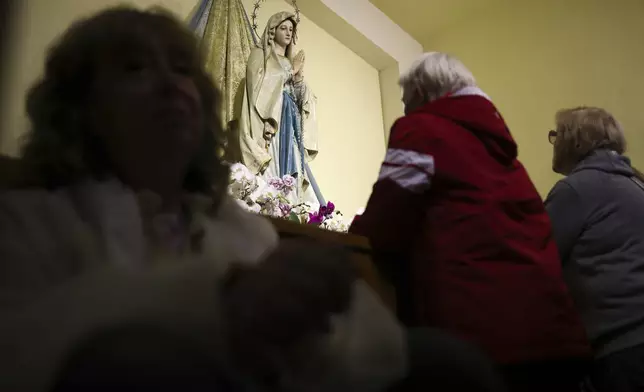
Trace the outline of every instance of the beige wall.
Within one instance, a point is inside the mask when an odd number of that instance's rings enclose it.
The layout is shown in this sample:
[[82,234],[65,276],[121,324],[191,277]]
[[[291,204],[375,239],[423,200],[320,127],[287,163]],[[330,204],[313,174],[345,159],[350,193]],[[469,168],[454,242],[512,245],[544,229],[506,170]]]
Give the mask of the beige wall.
[[[345,214],[351,216],[365,204],[384,154],[383,115],[378,71],[332,36],[303,16],[300,34],[299,46],[307,51],[306,75],[319,100],[320,153],[311,166],[326,198],[335,202]],[[122,4],[117,0],[25,0],[21,14],[17,16],[18,24],[11,54],[10,74],[11,84],[6,96],[8,104],[3,108],[2,127],[3,131],[0,148],[2,153],[16,154],[18,145],[17,139],[26,128],[27,124],[24,114],[24,95],[27,88],[41,72],[45,49],[57,35],[75,19],[110,5]],[[185,19],[195,6],[197,0],[135,0],[135,5],[143,7],[158,4],[164,5]],[[262,32],[266,21],[274,12],[290,9],[283,0],[266,0],[260,12],[258,31]],[[243,0],[248,10],[252,0]]]
[[384,127],[384,133],[385,141],[388,142],[391,128],[396,120],[404,115],[404,107],[402,103],[402,92],[398,82],[400,75],[400,64],[394,64],[380,71],[379,75],[380,79],[381,93]]
[[[401,68],[405,68],[410,65],[422,51],[422,45],[414,39],[405,31],[395,23],[369,0],[319,0],[340,16],[351,23],[360,33],[369,38],[371,41],[399,63]],[[395,0],[390,1],[395,4]],[[386,67],[378,67],[382,69]]]
[[543,0],[539,1],[516,1],[505,7],[499,7],[474,16],[426,39],[423,43],[426,50],[437,50],[450,52],[461,58],[474,73],[483,89],[493,98],[505,117],[519,145],[521,158],[541,193],[545,194],[558,178],[550,169],[552,149],[547,140],[547,131],[553,127],[553,115],[558,108],[582,105],[594,105],[609,108],[624,125],[630,145],[630,153],[635,165],[644,166],[644,112],[642,108],[644,49],[640,41],[644,35],[644,2],[637,0]]
[[380,88],[381,92],[385,141],[388,140],[391,124],[404,114],[401,98],[401,91],[398,84],[400,70],[406,69],[423,51],[422,45],[395,23],[369,0],[299,0],[298,4],[307,12],[314,17],[315,22],[372,65],[379,70]]

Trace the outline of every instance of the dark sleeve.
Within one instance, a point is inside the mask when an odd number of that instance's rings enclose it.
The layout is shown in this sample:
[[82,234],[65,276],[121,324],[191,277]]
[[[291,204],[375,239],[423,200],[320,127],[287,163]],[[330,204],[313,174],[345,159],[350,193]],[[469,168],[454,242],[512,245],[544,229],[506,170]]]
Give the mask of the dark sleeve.
[[569,259],[570,254],[580,235],[585,221],[585,217],[580,197],[577,191],[565,181],[559,181],[550,192],[545,202],[545,205],[551,221],[553,233],[559,252],[562,263],[564,263]]
[[359,217],[351,227],[350,232],[368,237],[375,251],[391,254],[406,254],[409,250],[411,241],[417,236],[421,228],[427,196],[434,173],[434,158],[431,152],[431,140],[427,132],[423,132],[408,121],[400,121],[393,127],[384,162],[363,215]]

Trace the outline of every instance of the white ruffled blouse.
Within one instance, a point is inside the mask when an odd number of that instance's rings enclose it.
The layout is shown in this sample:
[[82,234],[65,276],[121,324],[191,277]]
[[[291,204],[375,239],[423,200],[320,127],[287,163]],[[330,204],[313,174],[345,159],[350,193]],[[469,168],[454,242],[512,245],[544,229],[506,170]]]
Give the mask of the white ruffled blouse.
[[[153,195],[137,195],[117,181],[89,183],[52,192],[40,189],[0,192],[0,391],[45,392],[50,387],[66,356],[85,337],[104,328],[132,322],[146,322],[186,331],[215,353],[225,353],[221,320],[216,287],[232,262],[256,264],[278,244],[278,236],[269,221],[244,211],[232,199],[226,199],[215,214],[206,213],[213,207],[207,199],[191,196],[186,199],[188,219],[158,214],[159,203]],[[314,371],[292,375],[292,390],[313,391],[372,391],[382,390],[405,373],[406,361],[403,329],[362,280],[357,282],[351,310],[334,320],[334,333],[319,338],[325,343],[313,363],[326,365]],[[200,243],[198,252],[186,251],[196,237]]]

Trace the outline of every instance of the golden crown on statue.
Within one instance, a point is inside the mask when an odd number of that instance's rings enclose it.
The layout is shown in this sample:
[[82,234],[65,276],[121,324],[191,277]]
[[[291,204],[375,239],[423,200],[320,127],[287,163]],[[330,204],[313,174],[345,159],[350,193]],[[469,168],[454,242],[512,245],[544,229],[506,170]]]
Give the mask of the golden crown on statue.
[[[257,36],[259,37],[261,36],[258,31],[258,25],[257,21],[258,11],[261,7],[261,4],[265,2],[265,0],[256,0],[253,6],[253,10],[251,14],[252,22],[252,28]],[[300,21],[300,10],[297,4],[297,0],[291,0],[290,2],[294,8],[296,21],[299,25]]]

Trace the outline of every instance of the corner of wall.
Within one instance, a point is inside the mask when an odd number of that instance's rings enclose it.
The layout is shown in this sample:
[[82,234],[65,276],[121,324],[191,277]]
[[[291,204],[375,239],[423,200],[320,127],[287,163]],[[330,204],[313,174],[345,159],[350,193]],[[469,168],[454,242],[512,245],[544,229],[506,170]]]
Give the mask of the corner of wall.
[[390,130],[394,122],[403,115],[404,115],[403,106],[400,99],[401,95],[400,89],[398,85],[399,73],[399,64],[394,64],[379,71],[379,76],[381,96],[384,130],[384,136],[385,144],[389,143],[388,142]]

